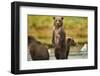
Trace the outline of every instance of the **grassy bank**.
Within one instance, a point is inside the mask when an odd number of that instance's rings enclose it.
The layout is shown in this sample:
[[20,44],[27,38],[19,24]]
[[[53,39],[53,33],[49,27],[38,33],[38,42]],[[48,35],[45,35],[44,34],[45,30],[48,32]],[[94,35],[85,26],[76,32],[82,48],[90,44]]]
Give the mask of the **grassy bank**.
[[[53,23],[53,19],[52,16],[41,16],[29,15],[28,18],[28,35],[31,35],[35,37],[35,38],[43,43],[49,45],[47,46],[51,46],[52,36]],[[65,17],[64,18],[64,22],[63,20],[64,24],[64,28],[66,33],[66,36],[70,36],[74,38],[76,42],[80,44],[85,44],[83,43],[87,41],[87,32],[88,22],[88,18],[86,17],[79,17],[71,16],[67,16]]]

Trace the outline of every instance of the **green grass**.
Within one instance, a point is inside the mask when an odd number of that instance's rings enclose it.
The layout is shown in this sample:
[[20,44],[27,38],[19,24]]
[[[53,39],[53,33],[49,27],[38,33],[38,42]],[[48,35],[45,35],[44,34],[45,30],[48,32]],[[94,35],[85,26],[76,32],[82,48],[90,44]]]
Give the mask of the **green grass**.
[[[52,36],[53,22],[53,17],[51,16],[41,16],[29,15],[28,18],[28,35],[32,35],[33,36],[38,40],[45,44],[50,45],[51,45]],[[75,16],[77,17],[73,16],[68,16],[64,17],[64,22],[63,20],[64,24],[64,28],[67,36],[70,36],[74,38],[76,42],[81,44],[87,41],[87,32],[88,22],[88,18],[86,17],[79,17]]]

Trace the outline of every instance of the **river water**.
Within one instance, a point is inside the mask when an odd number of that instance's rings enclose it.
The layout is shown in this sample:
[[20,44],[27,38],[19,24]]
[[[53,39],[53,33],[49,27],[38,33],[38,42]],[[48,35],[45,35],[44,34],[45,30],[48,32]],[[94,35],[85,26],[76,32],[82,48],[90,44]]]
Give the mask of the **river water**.
[[[80,52],[79,49],[81,48],[71,48],[68,58],[69,59],[87,59],[88,57],[88,52],[87,51],[83,52]],[[50,56],[50,60],[56,60],[54,53],[54,49],[51,48],[49,49],[48,50]],[[31,61],[32,60],[29,52],[28,53],[28,61]],[[74,51],[73,52],[73,50],[74,50]]]

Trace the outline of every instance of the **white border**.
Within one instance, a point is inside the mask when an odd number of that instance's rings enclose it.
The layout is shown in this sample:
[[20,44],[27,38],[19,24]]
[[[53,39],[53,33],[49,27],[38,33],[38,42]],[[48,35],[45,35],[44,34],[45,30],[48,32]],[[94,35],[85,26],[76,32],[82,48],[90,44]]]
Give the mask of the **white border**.
[[[55,8],[51,8],[35,7],[29,7],[21,6],[20,9],[20,70],[38,69],[54,68],[69,67],[73,67],[88,66],[93,66],[94,64],[94,11],[90,10],[84,10],[68,9],[64,9],[60,8],[62,9],[58,8],[60,9]],[[58,60],[42,61],[27,61],[27,16],[28,14],[39,15],[54,15],[69,16],[83,16],[88,17],[88,59],[81,59],[65,60]]]

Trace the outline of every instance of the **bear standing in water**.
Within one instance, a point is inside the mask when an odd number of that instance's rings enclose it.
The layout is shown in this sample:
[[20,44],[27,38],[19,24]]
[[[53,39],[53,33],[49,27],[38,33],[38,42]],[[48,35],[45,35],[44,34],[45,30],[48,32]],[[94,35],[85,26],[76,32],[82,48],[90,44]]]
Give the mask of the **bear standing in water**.
[[66,37],[66,34],[64,30],[63,21],[63,17],[56,17],[52,18],[54,19],[54,25],[53,34],[52,41],[54,49],[54,51],[56,59],[68,59],[69,51],[70,51],[70,47],[71,45],[75,45],[75,43],[74,39],[70,37]]
[[66,41],[65,36],[66,38],[65,33],[63,26],[63,17],[54,17],[53,20],[54,18],[54,23],[53,36],[52,40],[53,46],[55,50],[54,49],[56,59],[66,59]]

